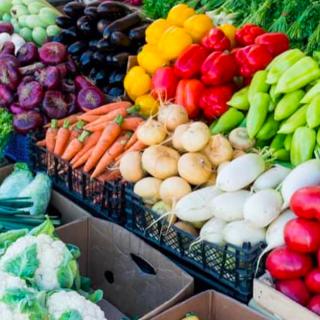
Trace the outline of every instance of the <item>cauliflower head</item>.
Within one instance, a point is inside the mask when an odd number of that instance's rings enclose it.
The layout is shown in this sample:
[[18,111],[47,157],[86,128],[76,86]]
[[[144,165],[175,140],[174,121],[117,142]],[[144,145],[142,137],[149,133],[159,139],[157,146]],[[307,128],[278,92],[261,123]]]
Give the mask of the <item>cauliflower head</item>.
[[78,266],[76,261],[66,245],[60,240],[52,237],[46,234],[41,234],[37,236],[27,235],[20,238],[10,245],[4,254],[0,259],[0,270],[21,278],[32,282],[41,290],[52,290],[62,288],[72,288],[78,274]]
[[47,307],[49,314],[49,320],[66,320],[70,319],[83,320],[107,320],[104,315],[104,312],[100,308],[100,307],[85,298],[75,291],[71,291],[61,290],[50,295],[47,300]]
[[2,302],[0,302],[0,319],[11,320],[30,320],[29,316],[25,314],[20,313],[20,312],[9,307],[10,306]]

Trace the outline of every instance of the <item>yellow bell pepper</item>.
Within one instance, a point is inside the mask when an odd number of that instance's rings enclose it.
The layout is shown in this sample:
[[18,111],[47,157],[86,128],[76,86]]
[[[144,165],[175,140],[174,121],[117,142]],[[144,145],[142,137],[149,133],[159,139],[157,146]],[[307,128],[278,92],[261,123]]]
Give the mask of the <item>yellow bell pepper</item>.
[[162,55],[157,46],[149,44],[146,44],[139,53],[137,57],[137,58],[139,65],[143,67],[148,73],[152,74],[159,68],[166,65],[168,62]]
[[151,90],[151,78],[142,67],[138,66],[134,66],[136,67],[131,68],[126,75],[124,81],[124,87],[128,95],[133,101],[137,99],[138,97],[143,95],[147,93]]
[[184,27],[187,32],[191,35],[192,39],[196,42],[200,42],[202,39],[213,27],[214,26],[212,21],[207,15],[203,14],[199,14],[192,16],[185,21],[184,23]]
[[149,94],[138,97],[135,101],[135,104],[140,107],[139,112],[142,116],[148,117],[157,113],[159,106],[159,102],[151,95]]
[[159,40],[162,35],[172,24],[167,21],[168,20],[162,19],[158,19],[151,23],[146,30],[146,41],[147,43],[157,45]]
[[159,50],[166,59],[171,60],[176,59],[181,53],[185,49],[192,44],[192,39],[190,35],[182,28],[174,26],[172,26],[164,32],[160,39],[158,46]]
[[187,313],[183,319],[180,320],[200,320],[198,316],[194,313]]
[[174,24],[174,25],[182,27],[185,21],[190,17],[196,14],[195,10],[187,5],[185,4],[178,4],[172,8],[171,9],[168,14],[167,19],[170,23]]
[[237,29],[236,27],[230,24],[223,24],[218,27],[218,28],[222,30],[227,38],[229,38],[229,39],[231,43],[232,48],[234,48],[236,44],[235,37],[235,36]]

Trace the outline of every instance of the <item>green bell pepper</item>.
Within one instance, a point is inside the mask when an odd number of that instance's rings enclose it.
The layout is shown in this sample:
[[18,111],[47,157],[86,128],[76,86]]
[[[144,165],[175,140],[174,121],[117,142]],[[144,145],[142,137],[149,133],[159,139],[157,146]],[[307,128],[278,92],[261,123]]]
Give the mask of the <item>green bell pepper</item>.
[[275,120],[274,119],[273,114],[270,114],[262,127],[259,131],[256,136],[257,139],[262,140],[268,140],[270,139],[276,135],[279,128],[279,123]]
[[280,150],[284,148],[284,143],[286,136],[287,135],[281,134],[277,134],[272,141],[270,145],[270,148],[273,150]]
[[290,152],[284,149],[282,149],[275,151],[273,154],[273,155],[277,160],[284,161],[289,161],[290,159]]
[[233,108],[229,108],[229,110],[224,113],[218,120],[213,127],[211,125],[210,128],[211,134],[226,133],[230,131],[236,127],[243,121],[244,117],[243,113]]
[[293,134],[288,134],[290,135],[286,135],[284,142],[284,146],[285,150],[290,151],[292,142]]
[[310,88],[306,93],[302,100],[301,101],[302,104],[306,104],[311,102],[316,96],[320,94],[320,80],[318,81],[317,81],[315,85]]
[[316,137],[317,141],[317,144],[320,145],[320,127],[317,132],[317,139]]
[[262,127],[267,117],[269,104],[270,102],[270,98],[268,94],[266,93],[257,92],[253,97],[251,105],[247,115],[247,128],[248,134],[251,139],[255,137],[255,136]]
[[300,127],[294,132],[291,147],[290,158],[292,165],[296,166],[306,161],[311,159],[313,156],[313,152],[316,145],[316,134],[314,130],[306,127]]
[[282,123],[278,132],[278,133],[285,134],[290,134],[294,132],[297,128],[305,125],[306,123],[306,114],[308,107],[308,105],[303,105],[305,106],[300,107],[293,115]]
[[304,95],[304,91],[302,90],[298,90],[293,92],[285,94],[281,100],[280,100],[276,106],[274,116],[275,120],[280,121],[285,119],[289,117],[299,108],[300,102],[302,98]]
[[266,70],[262,70],[255,73],[252,79],[249,87],[248,98],[250,103],[252,103],[253,98],[255,94],[259,92],[262,93],[267,93],[269,89],[270,85],[266,83],[267,72]]
[[274,59],[272,61],[267,67],[268,72],[266,82],[269,84],[276,84],[280,78],[283,73],[298,61],[304,57],[305,56],[303,52],[301,50],[297,49],[291,49],[281,54]]
[[307,109],[306,115],[306,119],[308,127],[311,128],[315,128],[319,126],[320,124],[320,94],[313,98]]
[[230,106],[240,110],[248,110],[250,105],[249,102],[248,98],[249,86],[243,88],[242,89],[234,94],[231,99],[227,104]]
[[272,101],[272,102],[277,103],[281,98],[281,94],[277,94],[275,93],[276,87],[276,85],[272,85],[270,88],[269,93],[270,97]]
[[317,62],[313,58],[306,56],[297,62],[282,74],[277,84],[275,93],[287,93],[295,91],[305,86],[311,82],[319,78],[320,76],[320,70]]

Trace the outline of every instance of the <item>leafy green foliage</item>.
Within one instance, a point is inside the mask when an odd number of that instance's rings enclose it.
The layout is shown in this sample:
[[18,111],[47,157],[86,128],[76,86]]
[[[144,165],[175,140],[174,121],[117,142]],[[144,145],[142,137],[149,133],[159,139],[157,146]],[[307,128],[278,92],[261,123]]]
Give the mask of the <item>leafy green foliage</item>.
[[10,135],[13,130],[13,126],[12,124],[13,118],[11,114],[6,110],[2,108],[0,110],[0,155],[3,156],[3,153],[8,141],[8,139]]
[[74,310],[70,310],[72,311],[65,312],[59,319],[60,320],[83,320],[82,316],[81,315],[78,311]]

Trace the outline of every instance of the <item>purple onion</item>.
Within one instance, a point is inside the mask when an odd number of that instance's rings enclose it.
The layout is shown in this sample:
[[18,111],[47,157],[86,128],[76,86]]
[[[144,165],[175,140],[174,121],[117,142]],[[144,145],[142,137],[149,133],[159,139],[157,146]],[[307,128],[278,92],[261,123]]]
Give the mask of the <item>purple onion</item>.
[[64,93],[74,93],[76,88],[75,89],[75,85],[73,81],[68,80],[64,79],[62,82],[61,89]]
[[76,99],[76,95],[73,93],[69,93],[66,98],[66,99],[68,106],[68,114],[70,115],[78,112],[79,110]]
[[77,90],[81,91],[80,90],[82,89],[94,86],[94,84],[87,78],[83,76],[76,76],[74,80],[75,85]]
[[20,107],[22,106],[18,105],[20,104],[14,103],[10,105],[9,110],[12,114],[20,114],[24,112],[25,112],[27,111]]
[[14,31],[14,28],[12,24],[8,22],[0,22],[0,33],[7,33],[11,35],[12,35]]
[[67,102],[65,100],[63,94],[59,91],[48,90],[45,94],[42,105],[42,108],[46,115],[51,119],[60,119],[66,117],[69,113]]
[[18,95],[19,103],[23,109],[31,110],[37,107],[39,107],[43,97],[43,89],[41,85],[36,81],[30,81],[32,82],[23,83],[19,85],[18,90]]
[[1,64],[12,65],[16,67],[19,67],[20,65],[20,63],[18,59],[14,56],[10,54],[6,53],[0,53],[0,60]]
[[62,44],[58,42],[46,42],[39,50],[39,56],[42,63],[49,65],[56,65],[61,63],[65,61],[67,57],[67,51],[66,47]]
[[105,102],[105,96],[103,92],[99,89],[96,87],[89,87],[81,90],[78,94],[77,99],[77,103],[81,110],[85,111],[87,109],[94,109],[104,104]]
[[1,49],[1,54],[7,54],[14,55],[15,53],[15,47],[14,43],[10,41],[5,41]]
[[18,68],[11,64],[8,64],[0,63],[0,83],[7,86],[10,90],[14,90],[18,87],[21,78],[20,73]]
[[27,42],[20,48],[17,54],[17,57],[21,64],[23,66],[31,64],[37,61],[39,57],[38,54],[38,50],[35,44],[31,42]]
[[50,90],[56,89],[60,86],[61,82],[60,73],[57,67],[51,66],[48,67],[44,69],[42,69],[36,74],[36,78],[43,87]]
[[45,66],[44,64],[40,62],[36,62],[36,63],[19,68],[20,73],[24,76],[27,75],[34,75],[35,72],[40,70],[44,68]]
[[2,84],[0,84],[0,107],[7,107],[12,103],[14,96],[10,89],[6,86]]
[[25,134],[29,132],[37,129],[41,127],[43,123],[43,121],[42,117],[39,112],[35,111],[27,111],[19,114],[15,114],[13,120],[13,125],[16,132],[23,134]]

